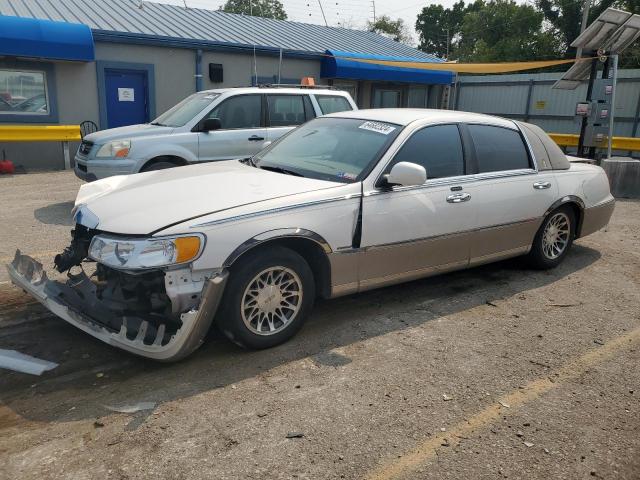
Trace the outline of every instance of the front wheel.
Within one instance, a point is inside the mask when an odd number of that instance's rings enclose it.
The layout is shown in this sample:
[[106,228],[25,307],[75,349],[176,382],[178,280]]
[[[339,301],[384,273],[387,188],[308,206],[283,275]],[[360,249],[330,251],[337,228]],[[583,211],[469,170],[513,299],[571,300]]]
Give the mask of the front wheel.
[[233,342],[245,348],[258,349],[268,348],[284,342],[293,336],[302,326],[312,309],[315,297],[315,284],[313,274],[307,262],[298,254],[290,249],[279,247],[272,247],[252,252],[243,257],[232,267],[224,295],[222,307],[216,317],[216,322],[221,331]]
[[141,170],[141,172],[145,172],[154,171],[172,168],[176,167],[177,165],[173,163],[164,161],[158,161],[160,162],[156,162],[149,165],[145,165]]
[[553,268],[560,264],[568,252],[573,242],[575,234],[575,214],[572,208],[564,206],[553,211],[546,217],[536,235],[530,252],[528,256],[529,263],[532,267],[540,269],[548,269]]

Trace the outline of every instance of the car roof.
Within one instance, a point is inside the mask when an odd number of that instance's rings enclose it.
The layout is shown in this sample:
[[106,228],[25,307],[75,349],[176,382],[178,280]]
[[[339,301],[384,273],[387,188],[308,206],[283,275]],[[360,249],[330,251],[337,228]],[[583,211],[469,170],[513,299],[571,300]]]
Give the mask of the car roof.
[[382,109],[366,109],[354,111],[348,111],[333,113],[324,116],[327,117],[350,118],[373,121],[386,122],[404,126],[414,122],[422,120],[431,121],[434,123],[480,123],[487,124],[509,128],[517,128],[513,121],[499,117],[469,112],[447,110],[433,109],[397,108],[384,108]]
[[301,93],[327,95],[336,95],[345,96],[349,93],[345,91],[319,88],[291,87],[277,87],[261,86],[259,87],[235,87],[214,89],[198,92],[201,93],[214,93],[221,94],[231,92],[242,94],[245,93]]

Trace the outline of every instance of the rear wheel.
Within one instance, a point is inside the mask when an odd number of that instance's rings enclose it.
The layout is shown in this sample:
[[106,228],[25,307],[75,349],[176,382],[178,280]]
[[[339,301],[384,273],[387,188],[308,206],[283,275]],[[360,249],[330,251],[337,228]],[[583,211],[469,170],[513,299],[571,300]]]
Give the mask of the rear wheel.
[[315,284],[313,274],[307,262],[297,252],[281,247],[272,247],[267,250],[252,252],[241,258],[231,270],[221,310],[216,317],[216,322],[221,331],[231,340],[242,347],[256,349],[268,348],[280,344],[292,337],[300,328],[312,309],[315,295]]
[[546,217],[537,233],[533,243],[532,248],[528,256],[529,263],[535,268],[542,269],[548,269],[556,267],[564,258],[572,245],[575,233],[575,215],[573,209],[568,206],[563,206],[553,211]]

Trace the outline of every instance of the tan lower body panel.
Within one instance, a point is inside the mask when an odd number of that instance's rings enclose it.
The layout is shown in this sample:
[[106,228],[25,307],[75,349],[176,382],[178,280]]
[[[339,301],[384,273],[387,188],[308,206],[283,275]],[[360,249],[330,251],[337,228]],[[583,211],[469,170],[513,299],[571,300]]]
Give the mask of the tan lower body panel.
[[535,235],[541,224],[543,219],[539,218],[510,224],[483,229],[472,233],[471,238],[471,251],[470,256],[472,264],[485,263],[493,259],[497,260],[501,258],[503,254],[509,256],[511,252],[524,249],[527,250],[532,243]]
[[613,212],[615,205],[615,200],[610,200],[612,201],[597,206],[585,209],[580,233],[580,237],[584,237],[597,231],[604,227],[608,224]]

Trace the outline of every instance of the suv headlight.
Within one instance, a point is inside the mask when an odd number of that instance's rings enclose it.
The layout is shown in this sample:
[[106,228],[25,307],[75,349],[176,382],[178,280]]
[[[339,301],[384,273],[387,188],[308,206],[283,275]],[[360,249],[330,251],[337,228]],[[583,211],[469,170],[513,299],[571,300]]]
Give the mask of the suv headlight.
[[128,156],[131,145],[131,140],[119,140],[106,143],[99,149],[96,155],[97,158],[125,158]]
[[201,254],[206,240],[202,234],[191,235],[139,239],[137,238],[121,238],[102,235],[96,235],[90,244],[88,256],[98,262],[117,269],[129,270],[138,269],[146,269],[186,263],[194,260]]

